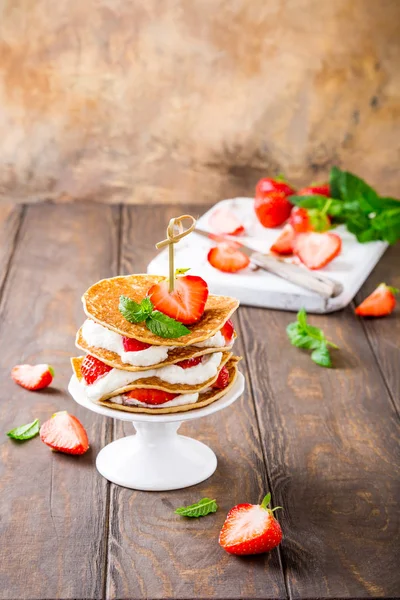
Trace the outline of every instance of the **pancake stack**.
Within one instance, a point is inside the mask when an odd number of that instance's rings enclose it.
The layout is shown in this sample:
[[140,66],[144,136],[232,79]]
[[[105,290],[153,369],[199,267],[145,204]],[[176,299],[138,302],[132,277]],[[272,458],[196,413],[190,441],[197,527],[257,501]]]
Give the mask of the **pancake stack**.
[[87,319],[77,333],[76,346],[85,352],[86,356],[74,357],[71,362],[75,376],[85,397],[94,402],[118,410],[136,413],[158,414],[190,411],[209,405],[229,392],[235,382],[239,357],[233,355],[232,348],[236,336],[230,318],[238,306],[238,301],[232,297],[208,295],[203,314],[197,322],[187,326],[190,332],[177,338],[160,337],[151,331],[144,322],[129,322],[119,310],[120,298],[124,296],[138,303],[145,299],[152,285],[165,281],[165,277],[142,274],[116,277],[99,281],[87,290],[82,299]]

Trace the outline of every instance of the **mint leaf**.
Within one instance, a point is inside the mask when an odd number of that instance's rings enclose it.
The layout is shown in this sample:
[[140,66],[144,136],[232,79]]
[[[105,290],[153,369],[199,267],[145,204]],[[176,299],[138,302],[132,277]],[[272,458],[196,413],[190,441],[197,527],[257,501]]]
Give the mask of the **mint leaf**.
[[137,323],[145,321],[146,319],[151,313],[153,309],[153,306],[149,298],[144,298],[140,303],[140,304],[136,302],[128,297],[121,295],[119,302],[119,310],[126,320],[132,323]]
[[186,326],[172,318],[159,311],[155,310],[146,318],[146,325],[151,332],[160,337],[165,338],[177,338],[189,334],[190,330]]
[[320,366],[325,367],[331,367],[331,359],[329,351],[326,343],[322,342],[318,348],[314,349],[311,354],[311,358],[314,362]]
[[198,502],[192,505],[184,507],[180,507],[175,510],[175,513],[187,517],[196,518],[205,516],[211,513],[215,513],[218,508],[217,501],[207,498],[203,498]]
[[7,436],[13,439],[23,441],[28,440],[38,435],[40,427],[39,420],[35,419],[33,422],[28,424],[17,427],[7,432]]

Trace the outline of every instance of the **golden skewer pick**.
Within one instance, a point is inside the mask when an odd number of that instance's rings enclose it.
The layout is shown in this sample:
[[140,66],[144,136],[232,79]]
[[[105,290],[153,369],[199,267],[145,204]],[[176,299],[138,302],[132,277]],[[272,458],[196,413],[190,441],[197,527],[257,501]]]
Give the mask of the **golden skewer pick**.
[[[160,249],[168,245],[169,249],[169,293],[174,290],[175,273],[174,264],[174,244],[190,233],[195,229],[196,221],[192,215],[183,215],[170,220],[166,231],[167,239],[157,243],[155,248]],[[191,224],[187,229],[184,229],[183,220],[190,220]]]

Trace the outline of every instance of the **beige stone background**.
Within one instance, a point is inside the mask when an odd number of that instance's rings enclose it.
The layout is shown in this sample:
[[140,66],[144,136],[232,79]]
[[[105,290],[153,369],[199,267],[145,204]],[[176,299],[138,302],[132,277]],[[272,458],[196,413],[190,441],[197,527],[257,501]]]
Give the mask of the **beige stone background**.
[[251,195],[259,177],[282,172],[298,185],[324,179],[334,163],[365,176],[382,194],[399,195],[400,83],[400,0],[0,0],[0,201],[89,200],[113,202],[207,202],[234,195]]

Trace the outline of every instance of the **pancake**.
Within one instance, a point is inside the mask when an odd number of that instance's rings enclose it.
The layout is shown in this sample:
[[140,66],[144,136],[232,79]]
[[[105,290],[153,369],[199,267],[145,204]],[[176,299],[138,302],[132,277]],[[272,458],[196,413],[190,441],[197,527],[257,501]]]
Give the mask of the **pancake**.
[[226,365],[230,375],[228,386],[223,389],[212,389],[202,394],[201,395],[196,403],[189,404],[180,406],[160,408],[153,408],[130,406],[125,406],[112,402],[112,397],[107,401],[99,401],[98,404],[114,409],[126,412],[136,413],[159,414],[177,413],[190,411],[202,408],[214,402],[228,393],[233,386],[237,376],[237,364],[241,358],[234,356],[228,360]]
[[[144,377],[135,381],[128,385],[117,389],[110,393],[104,395],[100,400],[105,400],[112,396],[119,395],[131,390],[138,388],[151,388],[173,393],[195,393],[205,389],[211,385],[217,380],[219,372],[232,356],[231,352],[222,352],[222,357],[217,374],[213,377],[200,384],[195,385],[181,384],[172,384],[164,381],[157,377]],[[79,381],[82,381],[81,367],[84,357],[75,357],[71,359],[72,368]]]
[[131,323],[125,319],[118,309],[120,296],[124,295],[139,303],[144,298],[152,285],[167,278],[159,276],[143,274],[137,275],[122,276],[101,280],[89,288],[82,297],[85,314],[90,318],[111,330],[128,337],[132,337],[138,340],[152,345],[187,346],[204,341],[219,331],[237,308],[240,303],[233,297],[209,295],[206,304],[204,314],[198,322],[189,326],[190,333],[179,338],[162,338],[154,334],[146,327],[145,323]]
[[[162,362],[153,365],[140,367],[123,362],[117,353],[101,348],[90,346],[83,337],[80,329],[77,334],[75,343],[78,348],[96,357],[106,364],[114,368],[136,372],[159,368],[185,360],[217,352],[230,351],[233,346],[228,346],[217,348],[196,348],[195,346],[181,347],[174,348],[169,351],[167,359]],[[235,333],[234,339],[237,337]]]

